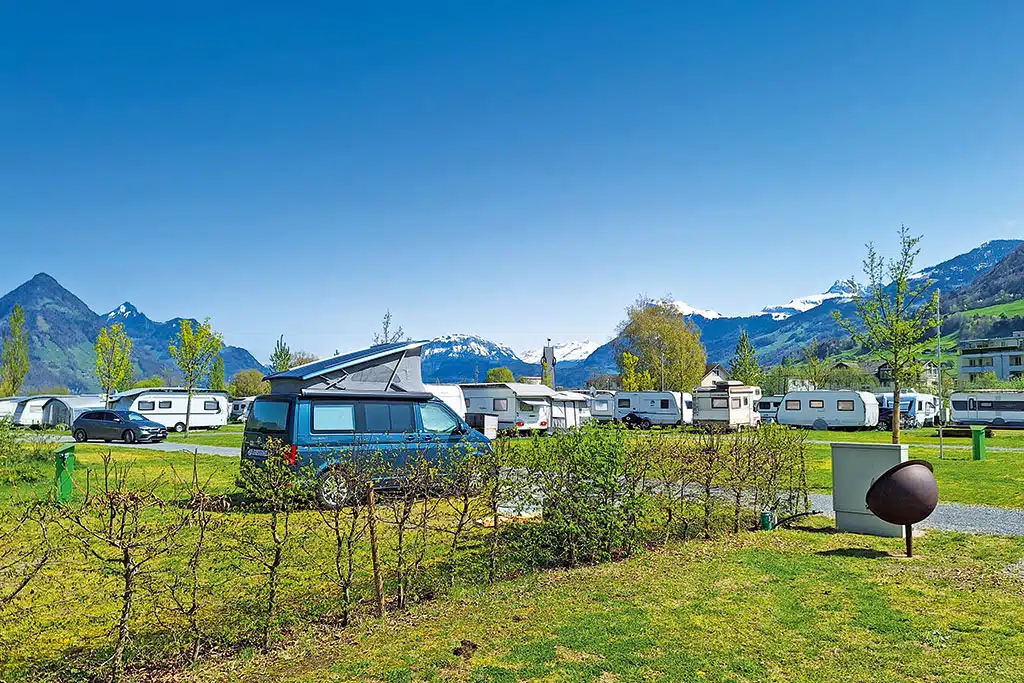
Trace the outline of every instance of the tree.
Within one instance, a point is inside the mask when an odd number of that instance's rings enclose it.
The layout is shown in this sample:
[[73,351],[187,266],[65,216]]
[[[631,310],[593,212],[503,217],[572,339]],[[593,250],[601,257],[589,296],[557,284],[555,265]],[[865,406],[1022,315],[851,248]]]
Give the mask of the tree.
[[934,325],[938,303],[938,294],[935,290],[928,296],[927,291],[933,283],[926,278],[915,278],[914,262],[920,251],[919,244],[921,237],[912,237],[905,225],[901,225],[899,233],[900,249],[898,258],[888,260],[878,255],[872,243],[867,244],[868,253],[864,263],[864,272],[868,281],[865,289],[856,288],[857,294],[854,299],[855,314],[853,319],[843,318],[839,311],[833,311],[833,316],[838,324],[849,333],[854,340],[871,351],[875,358],[887,364],[893,379],[892,443],[898,444],[900,437],[900,388],[919,377],[921,369],[915,348]]
[[803,362],[801,372],[804,378],[810,381],[815,389],[824,389],[828,384],[834,371],[833,365],[828,361],[826,352],[816,337],[802,350]]
[[380,333],[375,333],[373,339],[373,346],[394,343],[400,341],[404,337],[404,332],[401,325],[394,329],[391,328],[392,324],[392,315],[389,309],[386,312],[382,322],[382,329]]
[[192,396],[197,386],[209,377],[223,344],[221,335],[212,330],[208,318],[194,329],[190,320],[181,320],[179,333],[169,347],[170,356],[176,361],[184,379],[183,383],[188,395],[184,428],[186,440],[189,432]]
[[485,381],[488,383],[498,383],[511,382],[515,381],[514,375],[510,369],[506,367],[496,367],[487,371]]
[[8,318],[8,330],[3,336],[3,345],[0,354],[0,396],[13,396],[20,390],[30,367],[29,358],[28,338],[24,328],[24,311],[20,305],[15,304]]
[[292,354],[288,345],[284,341],[282,334],[275,346],[274,350],[270,357],[270,364],[271,368],[274,373],[283,372],[291,368]]
[[132,386],[134,388],[157,388],[166,386],[166,382],[164,378],[160,376],[155,375],[148,378],[134,382]]
[[619,365],[622,370],[620,383],[623,391],[632,392],[653,390],[654,386],[654,382],[648,370],[637,371],[639,359],[636,355],[623,351],[619,360]]
[[729,366],[729,375],[731,379],[741,382],[746,385],[760,386],[764,377],[764,373],[758,361],[754,347],[750,342],[747,330],[742,330],[736,349],[734,357]]
[[309,352],[300,350],[292,353],[290,362],[289,363],[289,369],[292,368],[319,360],[319,357]]
[[224,361],[222,356],[218,354],[214,360],[209,379],[208,388],[212,391],[226,391],[227,387],[225,377]]
[[132,353],[132,341],[125,332],[123,324],[116,323],[107,328],[101,329],[94,345],[96,355],[95,366],[95,373],[105,397],[105,403],[109,408],[110,396],[116,391],[125,389],[131,385],[133,370],[131,357]]
[[554,373],[553,368],[549,366],[546,358],[541,360],[542,378],[542,384],[549,387],[553,388],[554,380]]
[[637,372],[645,371],[666,390],[689,391],[699,383],[705,372],[706,352],[700,340],[699,330],[681,314],[675,305],[667,299],[656,300],[640,297],[627,310],[627,319],[619,324],[617,331],[619,351],[628,351],[638,358]]
[[229,388],[229,393],[234,397],[247,397],[270,393],[270,383],[264,380],[262,373],[256,370],[250,369],[240,371],[233,376]]

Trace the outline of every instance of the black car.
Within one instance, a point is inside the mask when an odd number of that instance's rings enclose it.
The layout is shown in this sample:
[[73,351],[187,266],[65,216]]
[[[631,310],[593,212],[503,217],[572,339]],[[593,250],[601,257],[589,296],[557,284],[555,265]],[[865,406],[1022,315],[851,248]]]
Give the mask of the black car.
[[76,441],[101,440],[108,442],[115,440],[120,440],[126,443],[147,442],[160,442],[167,438],[167,430],[165,426],[151,420],[136,412],[128,411],[95,410],[83,413],[73,421],[72,434]]
[[622,423],[631,429],[638,428],[643,430],[647,430],[651,429],[652,423],[648,418],[638,416],[636,413],[631,412],[622,418]]

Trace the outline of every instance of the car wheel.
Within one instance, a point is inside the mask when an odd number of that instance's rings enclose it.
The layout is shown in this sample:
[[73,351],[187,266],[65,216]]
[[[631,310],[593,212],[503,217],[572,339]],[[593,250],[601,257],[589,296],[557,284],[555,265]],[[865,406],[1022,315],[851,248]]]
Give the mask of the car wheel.
[[136,442],[136,437],[135,433],[131,430],[126,430],[122,436],[122,440],[127,444],[132,444]]
[[332,468],[324,471],[317,477],[316,494],[317,501],[320,506],[327,509],[337,509],[345,506],[352,499],[352,488],[348,478],[340,469]]
[[82,443],[86,442],[88,439],[88,435],[84,429],[78,429],[74,431],[73,438],[74,436],[75,441]]
[[185,424],[180,422],[174,425],[174,429],[175,431],[180,433],[185,431]]
[[648,419],[643,419],[640,424],[641,428],[644,430],[650,430],[652,425],[651,421]]

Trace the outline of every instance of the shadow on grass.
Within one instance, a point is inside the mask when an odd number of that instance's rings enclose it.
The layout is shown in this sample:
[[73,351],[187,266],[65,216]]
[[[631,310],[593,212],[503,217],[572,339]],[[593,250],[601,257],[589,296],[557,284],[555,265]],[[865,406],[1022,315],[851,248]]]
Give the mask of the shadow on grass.
[[875,559],[893,557],[890,553],[873,549],[857,548],[841,548],[825,551],[820,551],[816,554],[820,556],[829,556],[848,557],[870,559]]

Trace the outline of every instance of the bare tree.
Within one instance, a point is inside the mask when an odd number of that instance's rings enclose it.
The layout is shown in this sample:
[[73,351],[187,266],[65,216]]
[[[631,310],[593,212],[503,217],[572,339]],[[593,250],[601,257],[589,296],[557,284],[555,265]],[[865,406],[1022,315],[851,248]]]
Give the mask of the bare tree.
[[375,333],[373,339],[373,346],[395,343],[402,340],[405,335],[401,326],[392,329],[392,314],[389,308],[385,314],[382,323],[382,328],[380,333]]
[[0,605],[11,604],[51,560],[53,549],[49,531],[55,509],[46,501],[38,501],[18,510],[4,511],[3,515],[9,522],[0,526]]

